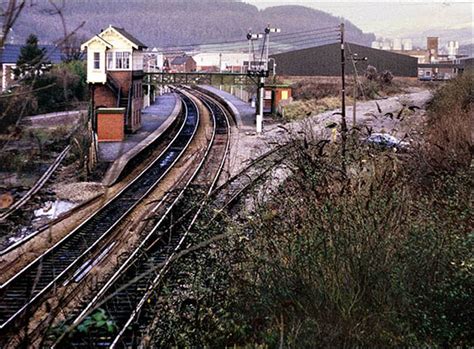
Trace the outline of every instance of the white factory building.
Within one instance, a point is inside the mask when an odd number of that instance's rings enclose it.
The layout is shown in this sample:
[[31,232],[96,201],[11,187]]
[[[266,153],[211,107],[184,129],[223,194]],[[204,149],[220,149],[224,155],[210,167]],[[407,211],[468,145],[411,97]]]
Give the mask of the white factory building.
[[192,56],[196,63],[197,67],[197,71],[210,72],[218,72],[222,71],[229,72],[239,73],[244,71],[244,62],[248,62],[248,53],[230,53],[208,52],[202,52]]
[[413,50],[413,44],[412,39],[408,39],[396,38],[392,40],[390,39],[385,39],[374,41],[372,43],[371,47],[377,49],[387,50],[400,51],[409,51]]

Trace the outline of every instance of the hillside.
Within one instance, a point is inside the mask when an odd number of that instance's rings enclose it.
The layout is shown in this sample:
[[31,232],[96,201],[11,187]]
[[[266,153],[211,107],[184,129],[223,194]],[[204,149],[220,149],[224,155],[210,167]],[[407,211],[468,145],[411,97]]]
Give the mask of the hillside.
[[[64,11],[69,31],[85,20],[86,24],[78,33],[81,38],[88,38],[110,24],[125,28],[150,46],[170,46],[244,39],[248,29],[261,30],[269,23],[282,29],[282,33],[300,32],[339,24],[339,19],[324,12],[300,6],[285,6],[271,7],[260,11],[254,6],[242,2],[221,0],[182,1],[158,0],[133,0],[129,1],[107,0],[76,0],[67,2]],[[60,37],[62,30],[61,22],[57,16],[52,16],[47,9],[51,7],[46,0],[36,0],[34,6],[28,7],[19,20],[14,30],[14,43],[22,43],[27,35],[32,32],[36,33],[42,42],[52,42]],[[346,22],[347,36],[351,41],[368,46],[375,37],[373,34],[366,34],[350,23]]]

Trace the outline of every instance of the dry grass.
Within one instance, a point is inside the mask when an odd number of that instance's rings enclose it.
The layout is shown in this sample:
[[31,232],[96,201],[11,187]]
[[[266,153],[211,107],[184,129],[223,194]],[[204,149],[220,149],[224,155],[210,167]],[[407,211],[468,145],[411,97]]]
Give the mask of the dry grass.
[[474,117],[473,108],[474,94],[473,90],[474,72],[471,71],[458,78],[451,81],[437,91],[433,99],[433,102],[428,111],[428,123],[426,135],[426,155],[430,160],[430,164],[437,170],[451,170],[459,166],[470,166],[474,147],[473,141],[474,131]]
[[[228,238],[210,244],[208,249],[190,254],[175,264],[163,286],[157,305],[155,333],[151,335],[153,346],[237,347],[302,348],[325,347],[469,347],[474,344],[472,334],[472,310],[465,305],[472,302],[473,245],[471,196],[469,190],[473,185],[472,169],[459,168],[457,173],[446,174],[436,171],[429,182],[423,180],[427,173],[418,169],[425,154],[382,152],[361,146],[356,129],[348,140],[344,158],[340,144],[319,142],[318,136],[307,131],[303,141],[297,141],[294,148],[285,158],[285,163],[293,172],[266,202],[256,200],[249,212],[243,206],[239,218],[226,217],[211,221],[215,210],[203,211],[202,221],[190,235],[188,244],[196,246],[224,232]],[[430,110],[432,123],[428,128],[445,127],[440,133],[467,128],[465,116],[445,119],[454,104],[469,106],[469,90],[448,86]],[[315,108],[315,101],[297,101],[300,112]],[[429,131],[428,140],[436,135]],[[453,109],[452,113],[469,110]]]
[[[299,100],[293,102],[287,106],[284,110],[284,118],[289,121],[294,120],[299,120],[304,118],[308,116],[316,115],[327,111],[337,109],[341,107],[341,101],[339,97],[328,96],[319,99]],[[351,97],[347,97],[345,102],[349,105],[353,103],[353,99]]]
[[[340,108],[341,78],[339,77],[316,76],[310,77],[281,77],[280,82],[292,85],[294,102],[287,106],[284,111],[284,119],[291,120],[301,119],[307,116],[324,112],[328,110]],[[361,101],[387,97],[399,94],[411,92],[415,89],[432,89],[441,83],[422,82],[415,78],[396,77],[389,83],[384,83],[378,79],[373,81],[362,77],[360,79],[362,90],[358,89],[356,98]],[[354,81],[352,76],[346,76],[346,103],[351,104],[353,100],[353,95]]]

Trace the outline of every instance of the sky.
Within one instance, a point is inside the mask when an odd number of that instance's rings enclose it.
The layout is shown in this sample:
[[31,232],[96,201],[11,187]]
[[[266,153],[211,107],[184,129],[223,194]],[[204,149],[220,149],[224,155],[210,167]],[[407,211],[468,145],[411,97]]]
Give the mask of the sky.
[[329,1],[301,0],[245,0],[243,1],[254,5],[261,9],[266,7],[291,4],[312,7],[349,20],[365,32],[374,32],[377,36],[388,37],[398,37],[409,36],[430,29],[454,29],[469,28],[474,29],[473,22],[473,16],[474,2],[464,0],[428,1],[408,0],[402,1],[384,0],[371,2],[358,0],[347,1],[333,0]]

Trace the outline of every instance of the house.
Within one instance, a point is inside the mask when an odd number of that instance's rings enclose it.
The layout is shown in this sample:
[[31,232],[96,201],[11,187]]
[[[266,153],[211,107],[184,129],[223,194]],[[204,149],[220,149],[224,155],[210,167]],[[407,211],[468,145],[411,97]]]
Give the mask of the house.
[[95,125],[99,141],[121,141],[124,137],[124,133],[133,133],[141,127],[141,111],[143,103],[143,89],[142,82],[144,74],[143,69],[143,51],[148,47],[124,29],[110,25],[110,26],[81,45],[81,50],[87,50],[87,81],[91,87],[92,101],[97,115]]
[[173,72],[179,72],[177,73],[186,72],[195,72],[197,67],[196,62],[191,56],[185,55],[181,55],[183,56],[178,56],[171,60],[170,65],[170,71]]
[[[21,49],[24,45],[10,44],[6,44],[3,49],[0,49],[1,78],[1,87],[0,91],[3,92],[7,89],[14,84],[14,75],[13,71],[16,67],[16,64],[20,55]],[[61,63],[62,59],[60,50],[58,47],[51,45],[39,45],[39,47],[45,51],[45,61],[53,64],[57,64]]]
[[[340,59],[341,51],[339,43],[334,43],[272,55],[271,58],[275,59],[277,67],[278,74],[282,75],[297,76],[339,76],[341,73]],[[353,67],[350,63],[350,57],[349,52],[356,53],[361,57],[367,57],[367,61],[358,62],[357,66],[358,72],[363,72],[370,65],[376,67],[378,71],[390,70],[395,76],[404,77],[417,77],[418,73],[417,68],[418,60],[410,56],[372,48],[351,43],[346,43],[345,50],[347,61],[345,66],[347,74],[353,74]]]

